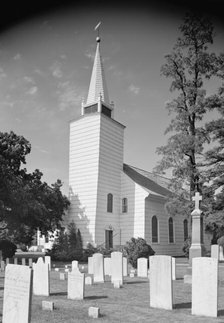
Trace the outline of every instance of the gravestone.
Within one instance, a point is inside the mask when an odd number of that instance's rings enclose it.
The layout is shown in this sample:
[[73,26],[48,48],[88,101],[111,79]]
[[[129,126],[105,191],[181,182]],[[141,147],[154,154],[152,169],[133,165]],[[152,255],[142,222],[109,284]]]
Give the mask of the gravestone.
[[38,258],[37,264],[33,263],[33,294],[36,295],[49,296],[50,290],[49,271],[49,265],[44,263],[43,258]]
[[114,288],[120,289],[121,287],[121,281],[113,281],[113,284]]
[[2,259],[1,264],[1,271],[5,271],[5,263]]
[[123,257],[123,275],[124,277],[128,276],[128,269],[127,258],[125,257]]
[[59,275],[60,280],[66,280],[66,274],[64,273],[60,273],[60,277]]
[[111,253],[111,280],[112,284],[114,281],[120,281],[120,285],[123,285],[123,256],[121,252],[116,252],[116,251]]
[[92,277],[91,276],[87,276],[86,278],[85,276],[85,285],[92,285]]
[[159,308],[163,309],[172,310],[173,306],[173,296],[172,273],[172,256],[152,256],[149,258],[150,264],[150,273],[149,277],[150,287],[150,306],[155,308]]
[[29,267],[32,268],[33,264],[32,258],[29,258],[28,263]]
[[97,307],[89,307],[88,312],[88,316],[94,318],[99,318],[100,314],[100,309]]
[[93,274],[93,257],[88,257],[88,274]]
[[6,265],[10,264],[10,259],[8,258],[6,258]]
[[104,282],[104,264],[103,255],[99,253],[95,253],[93,256],[93,272],[94,282]]
[[107,275],[111,276],[111,258],[106,257],[105,259],[104,257],[104,274]]
[[18,258],[14,258],[14,264],[16,264],[17,266],[18,262]]
[[75,269],[79,268],[78,265],[78,261],[77,260],[73,260],[72,263],[72,270]]
[[192,314],[195,315],[214,317],[217,317],[218,299],[218,259],[206,257],[200,257],[192,259]]
[[176,258],[172,257],[172,280],[176,280]]
[[49,271],[51,271],[51,257],[49,256],[45,256],[44,260],[46,265],[47,263],[49,266]]
[[73,271],[68,273],[68,293],[67,297],[68,299],[79,300],[83,300],[84,298],[84,289],[85,275],[84,273],[80,273],[78,269],[74,269]]
[[28,267],[13,264],[9,264],[6,268],[5,277],[4,287],[3,308],[3,318],[2,323],[31,323],[31,306],[32,292],[31,294],[32,286],[32,270]]
[[146,258],[138,258],[137,261],[137,276],[140,277],[148,277],[148,259]]
[[22,265],[25,266],[26,266],[26,258],[22,258]]
[[42,310],[46,310],[53,311],[54,309],[54,302],[50,301],[42,301]]
[[219,259],[220,261],[224,261],[223,247],[220,245],[219,248]]
[[211,258],[215,258],[219,260],[219,245],[217,244],[213,244],[215,245],[211,245]]

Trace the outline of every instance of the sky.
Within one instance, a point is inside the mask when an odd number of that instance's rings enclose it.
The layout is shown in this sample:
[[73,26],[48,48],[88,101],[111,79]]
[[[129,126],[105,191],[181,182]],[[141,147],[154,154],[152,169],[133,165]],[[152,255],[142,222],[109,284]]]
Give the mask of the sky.
[[[16,8],[13,16],[9,10],[1,15],[0,46],[0,132],[14,131],[18,135],[23,135],[31,144],[31,152],[27,157],[25,166],[29,172],[39,169],[43,172],[43,180],[50,184],[61,178],[63,184],[62,192],[68,195],[69,122],[80,116],[82,100],[86,101],[96,46],[96,34],[94,28],[100,20],[101,51],[110,100],[115,102],[115,119],[126,126],[124,144],[124,162],[151,172],[160,158],[156,153],[156,147],[166,144],[168,137],[163,134],[171,119],[165,108],[166,103],[175,95],[169,91],[171,81],[161,75],[160,70],[165,61],[164,56],[171,52],[179,34],[178,28],[188,7],[177,2],[149,2],[147,6],[141,5],[130,6],[117,4],[106,6],[102,0],[90,3],[84,2],[77,5],[67,2],[62,5],[38,8],[38,10],[27,11],[25,16]],[[218,53],[224,51],[224,28],[220,16],[213,12],[216,35],[213,50]],[[209,90],[213,90],[217,84],[213,84]]]

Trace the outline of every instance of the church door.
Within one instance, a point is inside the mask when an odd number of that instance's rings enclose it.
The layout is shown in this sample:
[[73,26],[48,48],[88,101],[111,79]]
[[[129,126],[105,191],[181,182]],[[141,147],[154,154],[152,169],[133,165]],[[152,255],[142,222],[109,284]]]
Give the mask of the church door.
[[111,230],[105,230],[105,245],[106,249],[114,248],[113,247],[113,231]]

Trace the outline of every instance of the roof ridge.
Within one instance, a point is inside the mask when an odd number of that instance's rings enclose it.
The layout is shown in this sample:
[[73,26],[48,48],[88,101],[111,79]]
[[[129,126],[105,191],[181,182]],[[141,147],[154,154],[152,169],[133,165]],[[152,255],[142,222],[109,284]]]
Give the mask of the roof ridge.
[[141,168],[134,166],[133,166],[129,164],[123,163],[128,166],[139,170],[142,171],[146,172],[150,174],[154,175],[154,174],[162,178],[169,180],[171,180],[171,178],[166,177],[159,174],[158,173],[150,172]]

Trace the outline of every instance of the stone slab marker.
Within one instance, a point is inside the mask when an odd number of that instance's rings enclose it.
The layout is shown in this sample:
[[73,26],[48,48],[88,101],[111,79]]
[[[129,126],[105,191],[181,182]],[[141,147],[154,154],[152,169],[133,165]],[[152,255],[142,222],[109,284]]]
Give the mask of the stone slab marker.
[[16,264],[17,266],[18,262],[18,258],[14,258],[14,264]]
[[200,257],[192,259],[192,314],[197,315],[213,317],[217,317],[218,299],[218,259],[206,257]]
[[92,277],[91,276],[87,276],[86,278],[85,276],[85,285],[92,285]]
[[172,274],[172,256],[152,256],[148,259],[150,259],[150,273],[149,277],[150,291],[150,306],[155,308],[159,308],[163,309],[172,310],[173,306],[173,297]]
[[123,257],[123,275],[124,277],[128,276],[128,267],[127,258],[125,257]]
[[172,257],[172,279],[175,280],[176,280],[176,258]]
[[108,258],[104,258],[104,274],[107,275],[111,276],[111,258],[106,257]]
[[93,257],[88,257],[88,274],[93,274]]
[[121,286],[122,284],[123,286],[123,257],[122,253],[118,251],[117,253],[116,251],[111,253],[111,282],[114,283],[114,281],[119,281]]
[[25,266],[26,266],[26,258],[22,258],[22,265]]
[[137,261],[137,276],[140,277],[148,277],[148,259],[146,258],[138,258]]
[[78,261],[77,260],[73,260],[72,263],[72,271],[74,269],[78,269]]
[[84,293],[85,279],[85,275],[84,273],[80,273],[78,269],[76,269],[71,272],[68,273],[68,293],[67,297],[68,299],[79,300],[83,300],[84,298]]
[[12,264],[8,264],[6,268],[5,277],[4,287],[3,308],[3,318],[2,323],[31,323],[31,306],[32,292],[31,294],[32,286],[32,270],[28,267],[17,265]]
[[93,256],[93,270],[94,282],[104,282],[104,264],[103,255],[99,253],[95,253]]
[[211,245],[211,258],[215,258],[219,260],[219,245],[215,244],[213,245]]
[[46,265],[47,263],[49,266],[49,271],[51,271],[51,257],[49,256],[45,256],[44,260]]
[[50,292],[49,270],[49,265],[44,263],[43,258],[38,258],[37,264],[33,263],[33,294],[36,295],[49,296]]
[[219,259],[220,261],[224,261],[223,247],[220,245],[219,248]]
[[29,267],[32,268],[33,264],[32,258],[29,258],[28,263]]

